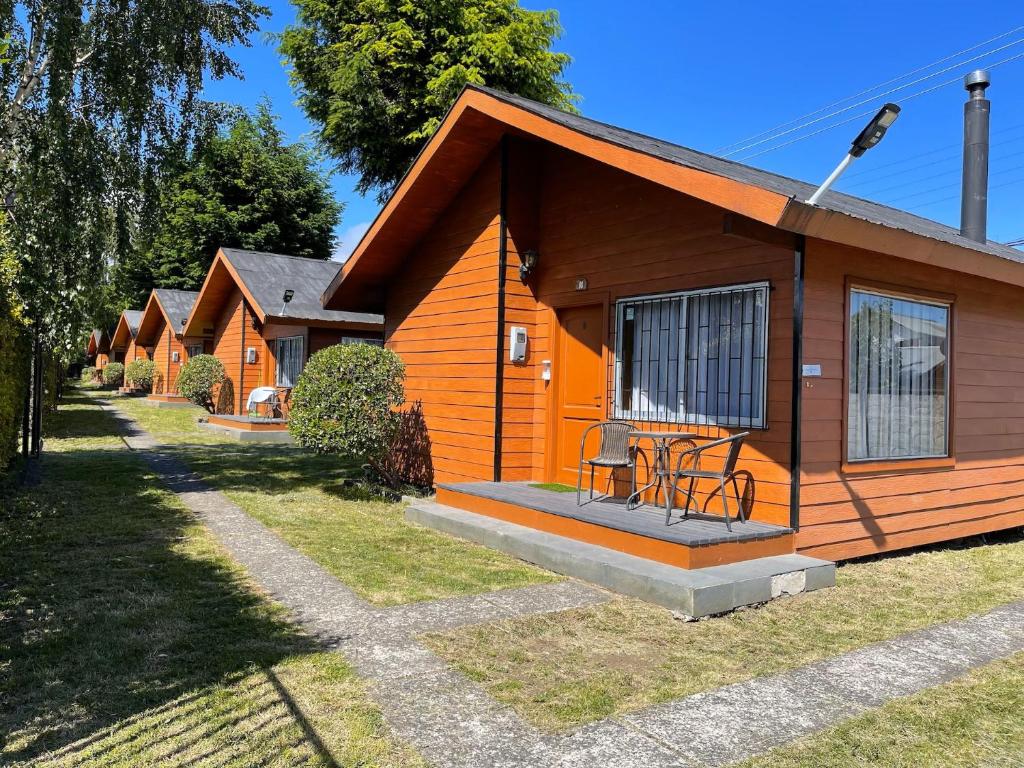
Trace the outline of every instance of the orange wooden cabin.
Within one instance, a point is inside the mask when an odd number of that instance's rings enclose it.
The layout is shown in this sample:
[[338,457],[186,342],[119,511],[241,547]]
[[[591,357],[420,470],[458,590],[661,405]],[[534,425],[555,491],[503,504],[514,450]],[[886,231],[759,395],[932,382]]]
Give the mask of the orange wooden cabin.
[[178,373],[190,355],[202,353],[204,344],[201,339],[190,338],[183,333],[186,319],[197,297],[198,292],[161,288],[153,289],[140,320],[135,342],[137,346],[145,350],[156,366],[151,397],[155,400],[181,400],[177,393],[176,385]]
[[[543,528],[565,523],[482,490],[486,483],[576,482],[580,432],[588,425],[611,418],[711,437],[749,430],[739,464],[754,477],[752,518],[787,531],[785,549],[838,560],[1024,525],[1024,326],[1024,254],[1000,243],[968,240],[952,227],[832,191],[816,207],[805,203],[815,186],[569,114],[517,97],[471,86],[464,91],[326,293],[323,305],[385,313],[387,342],[407,363],[407,398],[421,411],[426,430],[423,454],[445,503]],[[515,327],[529,337],[524,360],[510,361],[510,334]]]
[[110,343],[111,351],[114,361],[126,364],[138,359],[148,359],[148,354],[145,348],[136,343],[136,338],[143,313],[137,310],[124,310],[119,319]]
[[110,338],[106,331],[99,329],[94,329],[90,335],[87,343],[86,354],[86,359],[87,363],[96,367],[97,371],[101,371],[110,361]]
[[290,390],[310,355],[327,346],[348,341],[382,342],[383,319],[380,315],[327,310],[320,305],[320,297],[340,268],[339,263],[261,252],[222,248],[216,255],[185,326],[185,332],[203,343],[224,365],[228,380],[218,399],[217,413],[246,417],[248,398],[253,389],[264,386]]

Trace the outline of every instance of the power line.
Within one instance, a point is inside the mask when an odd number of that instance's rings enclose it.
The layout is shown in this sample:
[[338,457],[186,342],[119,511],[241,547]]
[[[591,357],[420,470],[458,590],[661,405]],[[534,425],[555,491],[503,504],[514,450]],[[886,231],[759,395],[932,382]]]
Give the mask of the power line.
[[[884,204],[891,205],[901,201],[952,188],[959,186],[959,182],[955,182],[951,184],[944,184],[933,188],[912,193],[887,200]],[[1020,165],[1010,168],[1001,170],[991,176],[994,178],[1016,171],[1024,170],[1024,165]],[[999,187],[990,187],[991,190]]]
[[[875,113],[874,109],[859,114],[816,130],[812,132],[748,155],[737,159],[741,161],[746,161],[791,145],[807,139]],[[961,78],[958,76],[951,79],[912,94],[901,98],[904,103],[952,84],[960,82]],[[1023,58],[1024,53],[1020,53],[992,64],[986,65],[988,69],[993,69],[1004,64]]]
[[[1018,38],[1012,42],[975,56],[956,63],[925,76],[915,79],[891,89],[871,96],[841,109],[837,110],[768,136],[723,153],[723,158],[751,149],[834,117],[855,108],[869,104],[918,84],[922,83],[970,63],[1020,44],[1024,42],[1024,38]],[[959,81],[959,76],[950,82]],[[905,102],[910,97],[901,97]],[[866,114],[873,114],[873,110]]]
[[810,117],[849,101],[871,93],[878,89],[900,81],[959,56],[1023,30],[1024,26],[1019,26],[1008,31],[928,64],[910,71],[891,79],[875,85],[845,98],[839,100],[806,114],[746,138],[721,147],[714,152],[718,154],[737,146],[757,139]]
[[[942,203],[958,199],[961,195],[955,194],[907,207],[906,211],[913,211],[918,210]],[[1020,177],[997,185],[993,185],[989,187],[989,193],[993,190],[1024,183],[1024,177]],[[948,185],[943,189],[949,189]]]

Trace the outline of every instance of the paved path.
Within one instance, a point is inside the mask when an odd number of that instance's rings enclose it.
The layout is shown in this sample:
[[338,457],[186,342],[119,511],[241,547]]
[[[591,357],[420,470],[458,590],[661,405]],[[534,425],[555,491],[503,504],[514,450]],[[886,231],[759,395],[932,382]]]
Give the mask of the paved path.
[[758,754],[892,700],[957,678],[977,666],[1024,650],[1024,602],[1008,605],[976,618],[934,626],[786,673],[728,686],[590,725],[567,735],[542,734],[415,640],[422,632],[599,603],[607,594],[573,581],[375,610],[319,566],[203,482],[116,409],[104,406],[115,413],[124,430],[125,442],[142,455],[189,508],[196,512],[257,582],[293,611],[297,621],[327,645],[344,653],[360,674],[371,681],[374,698],[397,737],[413,745],[433,764],[455,768],[667,768],[671,766],[721,766]]

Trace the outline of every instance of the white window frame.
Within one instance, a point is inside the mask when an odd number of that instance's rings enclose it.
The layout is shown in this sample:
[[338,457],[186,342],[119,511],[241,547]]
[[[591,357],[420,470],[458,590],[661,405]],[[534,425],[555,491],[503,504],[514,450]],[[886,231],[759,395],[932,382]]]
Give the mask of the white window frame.
[[[612,390],[613,418],[657,423],[702,425],[762,429],[767,427],[767,402],[769,349],[768,344],[769,334],[771,285],[769,280],[674,292],[623,297],[615,301],[616,338],[615,342]],[[764,359],[758,409],[750,409],[759,413],[758,417],[717,418],[709,414],[678,412],[675,419],[655,418],[637,408],[627,409],[620,407],[622,394],[620,390],[622,374],[621,370],[624,315],[625,306],[645,301],[670,300],[680,299],[685,302],[689,297],[731,293],[762,288],[765,293],[760,341]],[[685,357],[686,338],[679,347]],[[684,305],[684,312],[689,308]]]
[[342,336],[339,344],[357,344],[362,343],[377,346],[383,346],[383,340],[378,338],[357,337],[351,336]]
[[[277,337],[274,339],[275,363],[275,386],[280,387],[294,387],[295,384],[304,367],[305,341],[304,335],[298,335],[283,337]],[[281,348],[283,342],[294,342],[298,340],[299,348],[300,365],[295,377],[296,381],[289,385],[281,383],[281,365],[282,361]]]
[[[189,360],[196,356],[203,354],[203,344],[191,344],[186,347],[186,355]],[[193,350],[196,350],[197,348],[199,353],[193,354]]]
[[[952,425],[951,412],[951,402],[953,326],[953,301],[920,295],[909,289],[905,292],[894,290],[888,291],[883,289],[852,283],[847,286],[846,317],[846,358],[844,383],[843,456],[848,465],[887,462],[944,459],[951,457],[950,441]],[[850,444],[853,421],[850,414],[850,401],[853,370],[852,305],[854,292],[863,294],[946,309],[946,356],[944,375],[944,443],[941,453],[927,454],[876,456],[857,458],[850,457]]]

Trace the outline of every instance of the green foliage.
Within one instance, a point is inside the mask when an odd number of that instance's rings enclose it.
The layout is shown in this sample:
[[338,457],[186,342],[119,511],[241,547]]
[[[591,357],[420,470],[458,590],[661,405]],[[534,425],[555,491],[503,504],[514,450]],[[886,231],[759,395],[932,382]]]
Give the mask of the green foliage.
[[95,366],[84,366],[82,369],[80,379],[83,383],[91,383],[95,381],[97,376],[97,370]]
[[106,271],[130,246],[139,222],[146,219],[145,197],[152,178],[168,153],[206,130],[217,109],[199,99],[207,80],[241,75],[227,49],[246,43],[267,10],[252,0],[125,0],[80,0],[53,4],[26,0],[0,1],[0,34],[9,37],[0,62],[0,198],[16,193],[11,238],[20,263],[18,289],[28,316],[38,328],[43,346],[67,361],[78,351],[78,343],[93,314],[108,318]]
[[125,369],[125,382],[146,391],[151,390],[156,371],[155,362],[144,358],[140,358],[129,362]]
[[466,84],[484,85],[511,92],[563,109],[573,110],[574,94],[562,75],[571,57],[549,50],[561,31],[556,11],[525,11],[516,0],[433,0],[424,3],[405,0],[294,0],[299,10],[298,21],[280,36],[280,50],[292,68],[292,80],[304,112],[319,126],[320,139],[346,172],[360,174],[359,192],[378,188],[383,198],[397,182]]
[[18,274],[18,264],[7,245],[5,225],[0,220],[0,475],[4,472],[16,452],[26,386],[28,381],[31,349],[29,334],[22,315],[21,301],[16,289]]
[[372,465],[393,483],[395,479],[385,469],[388,457],[402,422],[398,407],[404,403],[404,364],[392,350],[368,344],[343,344],[325,348],[310,358],[292,392],[289,430],[299,444],[316,452],[341,454]]
[[119,274],[119,292],[129,304],[141,306],[153,285],[193,290],[200,288],[218,247],[237,247],[321,259],[331,258],[333,232],[340,219],[341,207],[334,199],[325,174],[318,169],[316,156],[301,143],[286,144],[267,103],[262,103],[254,115],[241,114],[226,132],[213,136],[161,183],[155,229],[134,258],[126,258]]
[[113,362],[104,367],[103,372],[103,383],[109,387],[118,387],[122,385],[124,379],[125,367],[122,363]]
[[218,389],[225,380],[225,370],[223,364],[213,355],[201,354],[189,359],[182,367],[177,377],[177,387],[180,394],[187,399],[211,413],[215,413],[215,396]]

